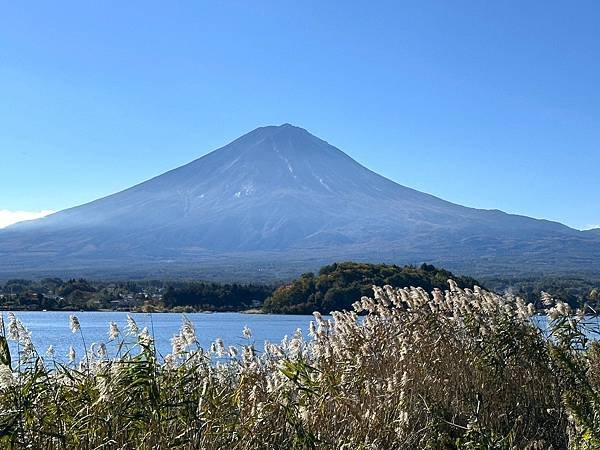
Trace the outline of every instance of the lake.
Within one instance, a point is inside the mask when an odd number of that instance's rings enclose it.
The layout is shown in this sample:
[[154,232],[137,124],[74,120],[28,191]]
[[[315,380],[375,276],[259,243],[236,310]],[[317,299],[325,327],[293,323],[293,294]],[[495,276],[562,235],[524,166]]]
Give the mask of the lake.
[[[33,343],[40,354],[44,354],[48,346],[52,345],[56,352],[56,359],[65,362],[70,345],[76,350],[78,361],[83,355],[83,345],[80,333],[73,334],[69,327],[69,316],[74,313],[79,319],[82,332],[88,347],[94,342],[105,342],[111,355],[116,351],[116,344],[108,339],[108,325],[111,321],[116,322],[127,342],[133,342],[133,337],[125,336],[126,312],[110,312],[24,311],[15,313],[31,333]],[[264,341],[279,342],[287,335],[291,336],[297,328],[302,329],[306,338],[309,324],[313,317],[309,315],[280,315],[229,313],[192,313],[186,315],[195,326],[198,340],[206,350],[217,337],[223,339],[225,346],[248,344],[249,341],[242,336],[242,330],[246,325],[252,330],[250,342],[254,342],[258,350],[262,350]],[[170,338],[177,333],[181,325],[183,313],[129,313],[137,323],[140,329],[147,327],[154,336],[157,349],[163,356],[171,352]],[[547,316],[539,315],[533,318],[533,322],[542,329],[547,329]],[[589,323],[598,329],[598,318],[590,318]],[[10,345],[14,356],[16,352],[15,343],[11,341]],[[591,333],[589,337],[597,339],[599,334]],[[7,315],[3,312],[3,318],[7,323]]]
[[[87,346],[94,342],[105,342],[111,354],[116,350],[116,344],[108,342],[108,325],[110,321],[116,322],[124,336],[127,312],[68,312],[64,311],[32,312],[23,311],[15,313],[31,333],[33,343],[40,354],[44,354],[49,344],[54,346],[57,360],[64,361],[70,345],[76,349],[78,360],[83,354],[83,346],[80,334],[73,334],[69,327],[69,317],[72,313],[78,317]],[[264,341],[279,342],[286,335],[291,336],[298,327],[306,334],[312,315],[279,315],[228,313],[193,313],[186,315],[195,326],[198,339],[205,349],[217,338],[222,338],[226,346],[231,345],[247,344],[249,340],[242,338],[242,329],[246,324],[252,331],[250,342],[255,342],[258,350],[262,350]],[[170,338],[178,333],[183,315],[179,313],[129,313],[137,323],[140,329],[147,326],[149,331],[154,333],[157,349],[163,356],[171,352]],[[11,341],[11,348],[14,354],[15,346]],[[6,312],[2,316],[7,323]],[[130,335],[126,340],[132,341]]]

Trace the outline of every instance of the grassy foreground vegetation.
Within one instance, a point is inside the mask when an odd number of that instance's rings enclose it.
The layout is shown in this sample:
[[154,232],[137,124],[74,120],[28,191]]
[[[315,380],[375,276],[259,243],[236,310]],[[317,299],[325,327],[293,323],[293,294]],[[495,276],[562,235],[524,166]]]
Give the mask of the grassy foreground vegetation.
[[[298,330],[290,339],[257,347],[248,328],[243,331],[248,343],[238,348],[217,339],[207,350],[199,346],[192,323],[184,317],[180,332],[172,338],[172,354],[157,355],[151,333],[129,319],[122,332],[115,323],[109,324],[109,342],[92,344],[78,359],[73,350],[66,365],[54,359],[51,348],[44,355],[32,346],[29,332],[16,316],[10,314],[0,328],[0,444],[1,448],[238,449],[443,449],[592,449],[600,447],[600,346],[592,339],[582,311],[573,312],[567,304],[544,296],[549,324],[545,332],[532,323],[533,307],[514,297],[497,295],[478,288],[464,290],[451,280],[449,290],[429,293],[419,288],[374,288],[374,298],[362,297],[349,312],[334,312],[330,321],[316,314],[306,337]],[[85,329],[73,315],[69,324],[85,345]],[[10,356],[9,341],[17,342],[19,353]]]

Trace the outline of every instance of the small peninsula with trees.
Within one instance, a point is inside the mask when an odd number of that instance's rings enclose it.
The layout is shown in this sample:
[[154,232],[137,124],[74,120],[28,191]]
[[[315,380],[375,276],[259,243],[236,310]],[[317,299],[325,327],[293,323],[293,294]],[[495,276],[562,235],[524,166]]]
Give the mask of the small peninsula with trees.
[[362,297],[372,295],[372,285],[397,287],[408,286],[419,287],[429,292],[435,288],[444,289],[449,278],[455,280],[460,287],[479,285],[500,293],[511,292],[540,307],[540,292],[545,291],[561,298],[574,308],[585,303],[595,308],[600,304],[600,280],[594,279],[566,277],[489,278],[480,280],[456,274],[429,264],[399,266],[392,264],[372,264],[361,262],[341,262],[324,266],[318,271],[305,273],[294,280],[268,284],[256,282],[232,282],[228,283],[198,280],[162,280],[112,281],[108,280],[44,278],[39,280],[13,279],[0,284],[0,310],[28,310],[32,311],[53,310],[79,310],[92,311],[105,310],[160,312],[198,312],[202,311],[231,312],[247,311],[280,314],[310,314],[315,311],[326,313],[335,310],[350,310],[353,302]]

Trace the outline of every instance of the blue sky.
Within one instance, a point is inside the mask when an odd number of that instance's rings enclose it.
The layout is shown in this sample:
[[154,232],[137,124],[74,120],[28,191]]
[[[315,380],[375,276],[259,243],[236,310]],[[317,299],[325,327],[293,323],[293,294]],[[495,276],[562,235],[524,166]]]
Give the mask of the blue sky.
[[301,126],[345,151],[364,165],[398,182],[458,203],[561,221],[578,229],[600,224],[600,6],[596,1],[400,2],[244,1],[135,2],[42,2],[26,6],[18,2],[4,2],[0,14],[0,227],[4,217],[74,206],[120,190],[192,160],[259,126],[289,122]]

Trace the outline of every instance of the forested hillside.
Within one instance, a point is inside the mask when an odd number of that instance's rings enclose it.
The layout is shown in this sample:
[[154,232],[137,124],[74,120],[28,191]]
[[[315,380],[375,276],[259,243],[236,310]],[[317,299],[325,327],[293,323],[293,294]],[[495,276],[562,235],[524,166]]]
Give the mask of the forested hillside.
[[223,284],[202,282],[192,282],[178,287],[169,286],[166,291],[163,297],[163,303],[167,308],[190,307],[196,310],[227,311],[238,311],[260,307],[268,296],[273,292],[273,287],[266,285]]
[[307,273],[291,283],[281,286],[266,301],[263,308],[264,312],[275,313],[308,314],[317,311],[328,313],[333,310],[350,310],[352,303],[364,296],[372,296],[372,285],[390,285],[396,287],[415,286],[430,291],[435,288],[447,289],[447,279],[452,278],[462,287],[472,287],[479,282],[472,278],[456,276],[446,270],[438,269],[431,265],[424,264],[419,267],[411,266],[400,267],[396,265],[344,262],[324,266],[317,274]]

